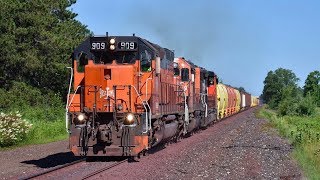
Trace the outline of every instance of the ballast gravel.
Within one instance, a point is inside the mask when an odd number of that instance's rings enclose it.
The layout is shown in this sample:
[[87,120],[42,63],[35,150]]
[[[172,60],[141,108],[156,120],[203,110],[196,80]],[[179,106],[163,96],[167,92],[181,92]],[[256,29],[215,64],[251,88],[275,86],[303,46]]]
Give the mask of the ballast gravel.
[[254,116],[254,111],[258,108],[254,108],[225,119],[204,130],[197,132],[193,136],[181,140],[180,142],[169,145],[155,153],[149,155],[140,159],[139,162],[123,164],[114,168],[111,170],[101,174],[91,179],[136,179],[287,179],[305,179],[301,171],[290,155],[293,149],[287,140],[280,138],[275,130],[268,128],[268,123],[266,120],[258,119]]

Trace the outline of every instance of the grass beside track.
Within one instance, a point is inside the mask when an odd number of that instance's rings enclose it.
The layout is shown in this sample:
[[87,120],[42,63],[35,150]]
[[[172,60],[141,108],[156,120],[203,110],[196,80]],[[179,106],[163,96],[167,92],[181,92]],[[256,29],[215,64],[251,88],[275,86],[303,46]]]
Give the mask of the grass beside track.
[[28,145],[43,144],[67,139],[68,135],[65,129],[65,121],[63,120],[48,121],[32,120],[34,121],[29,121],[33,124],[32,128],[25,138],[21,141],[14,145],[7,147],[0,147],[0,150],[3,150],[14,149],[14,148]]
[[68,135],[65,128],[65,119],[64,121],[65,114],[65,110],[63,105],[58,99],[56,103],[53,103],[53,101],[33,106],[21,105],[21,107],[16,107],[14,106],[10,109],[0,109],[0,112],[8,113],[13,112],[19,111],[19,114],[21,114],[23,119],[27,120],[28,122],[32,124],[32,127],[25,137],[20,141],[15,143],[14,145],[3,147],[0,146],[0,150],[5,150],[28,145],[43,144],[67,139]]
[[32,122],[33,126],[32,130],[29,132],[26,138],[23,142],[19,143],[22,145],[29,144],[42,144],[50,142],[58,141],[59,140],[63,140],[67,138],[67,133],[65,127],[65,121],[63,120],[57,120],[55,121],[50,122],[44,121],[36,121]]
[[296,159],[303,171],[305,176],[309,179],[320,179],[320,110],[318,107],[316,115],[308,117],[290,116],[278,117],[275,111],[266,108],[266,106],[264,106],[257,111],[256,112],[256,117],[263,119],[268,119],[270,124],[268,125],[277,129],[282,136],[288,138],[294,147],[293,156]]

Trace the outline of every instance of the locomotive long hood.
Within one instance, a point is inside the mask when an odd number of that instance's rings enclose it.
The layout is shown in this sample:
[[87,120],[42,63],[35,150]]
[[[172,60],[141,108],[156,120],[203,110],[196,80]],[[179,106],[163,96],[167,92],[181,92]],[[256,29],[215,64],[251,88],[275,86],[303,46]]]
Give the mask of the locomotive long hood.
[[[85,69],[86,76],[85,79],[85,107],[91,111],[95,107],[97,112],[113,112],[116,105],[120,103],[123,104],[123,110],[127,110],[130,105],[129,97],[132,99],[135,94],[131,92],[129,94],[129,87],[134,86],[136,87],[137,81],[135,65],[89,65]],[[116,103],[115,97],[117,99]]]

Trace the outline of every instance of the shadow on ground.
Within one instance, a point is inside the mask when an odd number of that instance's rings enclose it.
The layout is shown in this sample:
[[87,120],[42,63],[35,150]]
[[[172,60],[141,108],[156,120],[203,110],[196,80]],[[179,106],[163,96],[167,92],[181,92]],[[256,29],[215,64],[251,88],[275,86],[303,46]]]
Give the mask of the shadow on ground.
[[62,165],[73,162],[74,161],[81,159],[81,157],[75,157],[72,152],[66,152],[62,153],[59,153],[47,156],[47,157],[36,160],[31,160],[19,162],[21,163],[28,164],[32,164],[38,167],[43,168],[51,168],[57,166]]

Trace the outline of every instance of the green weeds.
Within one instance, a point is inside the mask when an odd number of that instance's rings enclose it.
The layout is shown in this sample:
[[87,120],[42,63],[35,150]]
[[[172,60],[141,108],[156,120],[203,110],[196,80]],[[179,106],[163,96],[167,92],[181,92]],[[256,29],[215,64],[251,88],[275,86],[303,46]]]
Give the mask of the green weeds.
[[[12,88],[7,91],[0,89],[0,113],[10,114],[8,113],[19,111],[22,116],[21,118],[26,120],[32,124],[32,127],[25,133],[16,140],[18,141],[11,141],[8,139],[2,142],[0,146],[1,149],[12,148],[18,146],[33,144],[39,144],[51,142],[68,138],[65,130],[64,115],[64,105],[61,98],[58,94],[54,94],[52,91],[42,92],[38,89],[30,86],[24,83],[19,82],[15,82]],[[19,122],[19,118],[13,118],[16,122],[11,124],[15,125]],[[6,128],[2,130],[7,135],[10,129]]]
[[310,116],[283,116],[281,117],[277,116],[276,112],[267,108],[267,106],[265,106],[256,112],[256,117],[268,119],[272,126],[276,128],[282,136],[288,138],[295,148],[293,152],[293,156],[298,162],[305,174],[309,179],[320,179],[320,108],[316,108],[314,115]]

